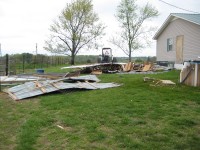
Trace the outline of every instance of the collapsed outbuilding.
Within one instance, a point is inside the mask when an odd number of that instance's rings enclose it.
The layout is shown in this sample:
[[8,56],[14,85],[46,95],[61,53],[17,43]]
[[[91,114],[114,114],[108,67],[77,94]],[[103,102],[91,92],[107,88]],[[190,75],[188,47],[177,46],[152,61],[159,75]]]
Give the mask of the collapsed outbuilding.
[[36,81],[27,82],[23,84],[12,87],[4,91],[9,94],[10,97],[14,100],[20,100],[36,96],[41,95],[48,93],[54,92],[62,90],[73,89],[82,89],[91,90],[109,88],[116,87],[120,86],[120,84],[112,83],[98,83],[100,80],[94,75],[87,75],[89,76],[71,77],[56,80]]

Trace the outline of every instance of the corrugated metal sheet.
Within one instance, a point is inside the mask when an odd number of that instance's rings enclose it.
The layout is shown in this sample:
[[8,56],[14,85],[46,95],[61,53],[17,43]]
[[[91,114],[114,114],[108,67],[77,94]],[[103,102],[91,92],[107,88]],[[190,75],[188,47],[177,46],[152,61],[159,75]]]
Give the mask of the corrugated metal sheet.
[[[42,80],[46,80],[46,78],[34,76],[28,75],[30,76],[19,76],[16,75],[12,76],[0,76],[0,82],[3,83],[8,83],[23,82],[33,81]],[[61,80],[72,81],[72,80],[75,81],[84,81],[97,82],[101,81],[94,75],[85,75],[87,76],[71,77],[60,78]]]
[[90,89],[88,90],[100,89],[116,87],[120,86],[120,84],[112,83],[91,83],[86,80],[91,79],[92,79],[96,81],[99,81],[99,79],[93,75],[89,76],[77,77],[72,77],[76,80],[85,78],[86,82],[67,83],[63,83],[65,82],[61,81],[65,79],[56,80],[38,81],[31,82],[27,82],[23,84],[10,88],[6,91],[11,97],[11,98],[15,100],[19,100],[23,99],[40,95],[56,91],[70,89]]
[[0,76],[0,79],[1,83],[17,82],[21,82],[34,81],[39,80],[42,78],[31,76],[24,77],[12,76]]
[[73,77],[69,77],[65,79],[67,80],[80,81],[86,81],[95,82],[99,82],[100,80],[94,75],[87,75],[85,76]]

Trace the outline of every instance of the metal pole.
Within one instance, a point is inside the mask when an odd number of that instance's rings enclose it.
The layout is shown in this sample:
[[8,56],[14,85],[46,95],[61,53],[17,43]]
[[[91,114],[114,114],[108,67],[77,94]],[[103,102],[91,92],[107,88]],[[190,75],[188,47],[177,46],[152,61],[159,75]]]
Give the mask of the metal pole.
[[36,44],[36,56],[37,54],[37,42]]
[[37,52],[38,54],[37,49],[37,42],[36,45],[36,51],[35,64],[37,68]]
[[[1,42],[0,45],[0,58],[2,59],[1,46]],[[0,93],[2,89],[1,88],[1,78],[0,79]],[[0,62],[2,61],[1,59]],[[1,70],[0,69],[0,71],[1,71]],[[1,77],[1,75],[0,76]]]
[[6,54],[6,66],[5,70],[6,72],[6,76],[8,76],[8,64],[9,66],[8,61],[8,54]]
[[1,91],[1,75],[0,77],[0,93]]
[[25,54],[21,54],[24,55],[22,57],[23,61],[22,59],[23,63],[23,65],[22,63],[23,67],[23,74],[25,70]]

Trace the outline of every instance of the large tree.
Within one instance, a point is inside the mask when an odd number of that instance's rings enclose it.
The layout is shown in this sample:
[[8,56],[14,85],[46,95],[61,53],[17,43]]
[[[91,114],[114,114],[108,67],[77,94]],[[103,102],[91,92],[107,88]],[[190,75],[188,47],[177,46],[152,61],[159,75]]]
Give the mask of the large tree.
[[117,35],[111,39],[111,42],[120,49],[129,57],[129,61],[131,61],[132,53],[133,51],[146,47],[149,43],[149,35],[153,30],[153,28],[149,26],[144,26],[144,22],[149,20],[154,17],[158,16],[158,12],[153,6],[148,3],[143,7],[139,7],[136,3],[136,0],[121,0],[121,1],[117,8],[117,12],[116,17],[118,21],[120,24],[121,31],[117,33]]
[[50,30],[52,33],[49,39],[50,40],[45,41],[46,46],[44,48],[48,51],[52,52],[53,53],[65,54],[71,56],[71,63],[73,66],[75,59],[75,57],[79,50],[85,48],[85,49],[89,49],[95,46],[99,46],[97,41],[102,37],[104,28],[106,28],[99,22],[99,18],[98,16],[93,10],[92,0],[72,0],[72,2],[67,4],[61,14],[56,21],[55,20],[52,26],[51,24]]

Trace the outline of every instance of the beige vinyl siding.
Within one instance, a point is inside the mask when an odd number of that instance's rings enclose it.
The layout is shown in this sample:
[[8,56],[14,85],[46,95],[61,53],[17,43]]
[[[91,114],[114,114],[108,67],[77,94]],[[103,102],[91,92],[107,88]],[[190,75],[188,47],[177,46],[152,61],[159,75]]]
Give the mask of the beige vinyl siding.
[[[182,19],[176,19],[169,23],[169,24],[164,30],[158,38],[157,41],[157,52],[156,50],[157,56],[157,61],[170,61],[175,62],[176,60],[176,38],[177,36],[182,35],[184,36],[183,53],[183,59],[184,61],[188,60],[192,60],[197,59],[198,56],[200,56],[200,25],[195,24],[184,20]],[[173,38],[173,50],[171,51],[167,51],[167,39],[169,38]]]

